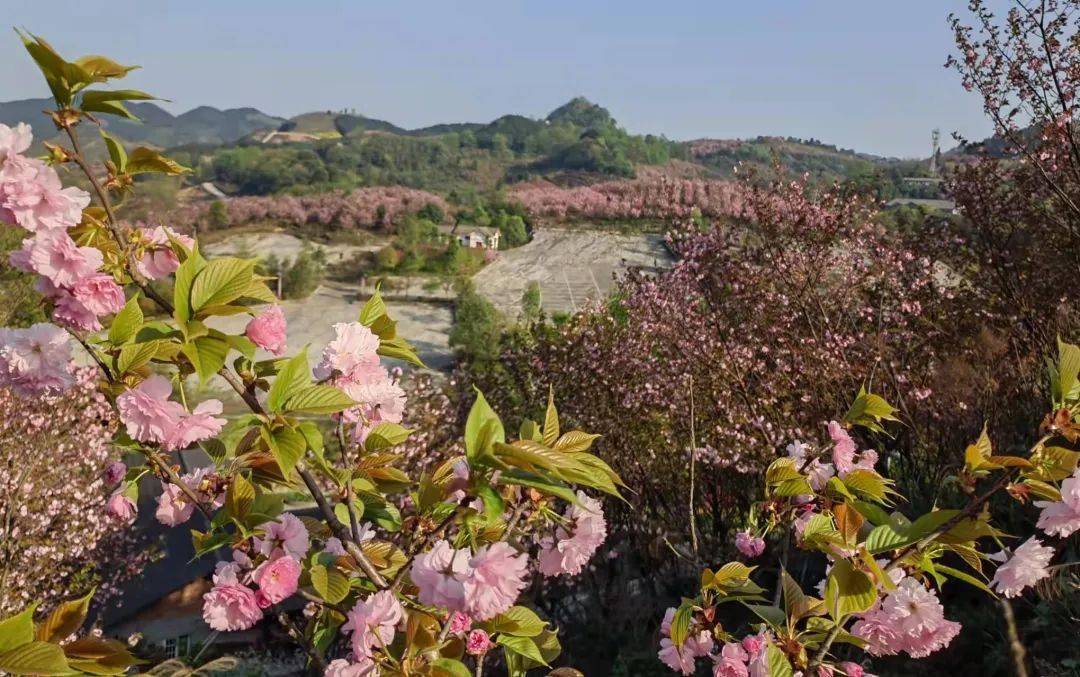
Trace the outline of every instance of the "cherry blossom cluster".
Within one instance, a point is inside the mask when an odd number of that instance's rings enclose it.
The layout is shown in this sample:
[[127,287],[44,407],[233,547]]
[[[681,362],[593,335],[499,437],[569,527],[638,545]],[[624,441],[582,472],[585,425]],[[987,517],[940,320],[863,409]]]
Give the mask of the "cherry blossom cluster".
[[344,421],[353,425],[355,441],[362,443],[372,428],[380,423],[401,423],[405,408],[405,393],[382,364],[378,355],[379,339],[367,326],[357,322],[334,324],[335,337],[324,349],[319,362],[313,372],[316,378],[330,381],[359,404],[341,414]]
[[89,205],[90,195],[79,188],[64,188],[55,169],[41,160],[22,156],[32,143],[29,125],[19,124],[14,129],[0,123],[0,222],[19,226],[31,234],[10,257],[10,264],[17,269],[39,275],[38,289],[54,303],[54,319],[67,326],[83,330],[100,330],[100,317],[119,311],[125,301],[123,292],[112,276],[100,271],[104,262],[103,253],[94,247],[78,245],[68,232],[81,222],[83,209]]

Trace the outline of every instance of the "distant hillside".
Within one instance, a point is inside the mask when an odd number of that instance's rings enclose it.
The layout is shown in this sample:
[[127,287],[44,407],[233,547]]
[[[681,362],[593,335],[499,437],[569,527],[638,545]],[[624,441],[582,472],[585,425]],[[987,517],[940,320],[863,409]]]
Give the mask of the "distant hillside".
[[[267,115],[253,108],[244,108],[221,110],[205,105],[175,116],[154,103],[146,102],[133,102],[128,104],[129,110],[140,118],[141,122],[120,119],[104,115],[102,119],[109,132],[127,141],[164,148],[185,145],[216,145],[233,143],[257,130],[275,129],[284,123],[284,119]],[[50,138],[54,133],[41,111],[53,107],[52,101],[47,99],[28,99],[0,103],[0,122],[10,125],[22,121],[29,121],[34,127],[39,139]],[[47,128],[49,133],[42,134]]]
[[736,165],[742,164],[767,166],[776,161],[795,173],[809,173],[825,180],[843,179],[871,171],[882,164],[889,163],[888,159],[844,149],[812,139],[806,140],[789,137],[776,137],[760,136],[753,139],[735,140],[703,139],[688,142],[691,158],[712,168],[724,175],[734,174]]
[[[903,162],[843,149],[814,140],[764,136],[744,140],[705,139],[679,143],[659,135],[627,133],[606,108],[577,96],[540,119],[511,113],[486,123],[444,123],[412,130],[349,110],[313,111],[285,119],[250,108],[221,110],[204,105],[176,116],[150,101],[127,104],[141,122],[104,117],[109,131],[126,142],[171,149],[178,160],[196,170],[188,181],[211,181],[230,194],[260,195],[282,192],[309,192],[369,185],[400,185],[436,191],[490,190],[507,183],[543,178],[562,185],[576,185],[658,171],[705,177],[728,177],[740,166],[770,171],[777,161],[791,173],[807,173],[821,181],[851,181],[875,191],[885,200],[905,193],[904,177],[921,176],[925,169],[919,162]],[[0,123],[35,122],[38,143],[56,135],[40,113],[52,103],[44,98],[0,103]],[[104,151],[101,142],[88,135],[84,142],[91,155],[100,156]]]

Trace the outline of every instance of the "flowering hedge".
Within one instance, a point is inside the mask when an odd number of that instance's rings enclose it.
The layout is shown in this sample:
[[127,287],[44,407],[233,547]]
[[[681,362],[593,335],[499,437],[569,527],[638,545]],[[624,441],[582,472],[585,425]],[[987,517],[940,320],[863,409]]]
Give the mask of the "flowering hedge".
[[[127,524],[111,519],[106,512],[108,492],[120,480],[102,471],[114,452],[109,445],[117,420],[103,395],[97,392],[93,369],[81,368],[70,374],[71,384],[63,394],[36,397],[12,385],[0,390],[0,591],[0,614],[13,613],[37,600],[50,607],[70,594],[80,594],[97,585],[99,602],[107,601],[118,591],[117,584],[140,572],[147,555],[139,551]],[[7,348],[5,364],[14,358],[19,345],[0,340]]]
[[[420,674],[451,676],[479,674],[492,653],[515,675],[550,663],[561,653],[556,630],[527,607],[516,604],[530,578],[575,575],[597,550],[606,535],[601,503],[584,490],[619,496],[620,477],[590,451],[597,435],[562,429],[551,397],[542,424],[524,420],[515,439],[478,392],[465,427],[462,455],[445,458],[429,472],[406,473],[398,449],[413,433],[400,424],[406,404],[403,391],[382,357],[422,365],[377,293],[363,306],[356,321],[334,324],[335,335],[311,370],[306,349],[287,355],[285,319],[253,260],[227,257],[207,260],[196,242],[167,228],[128,227],[116,215],[140,173],[182,174],[188,170],[149,148],[128,149],[99,128],[110,157],[102,171],[86,162],[78,130],[104,114],[130,117],[123,101],[153,98],[141,91],[95,89],[97,84],[123,77],[131,68],[96,55],[68,62],[39,37],[21,36],[49,84],[57,107],[49,115],[71,144],[51,147],[48,162],[23,155],[32,140],[28,125],[0,126],[0,220],[27,231],[22,248],[11,256],[12,265],[37,276],[55,322],[2,332],[0,384],[21,394],[64,393],[73,384],[72,341],[96,364],[96,388],[122,423],[110,441],[139,463],[101,468],[114,490],[105,509],[112,519],[129,523],[136,515],[139,480],[149,475],[162,482],[154,517],[167,526],[186,524],[197,511],[205,517],[206,530],[191,530],[197,555],[223,550],[202,608],[208,627],[223,633],[248,629],[267,617],[275,618],[306,651],[311,665],[329,675]],[[61,643],[83,623],[88,597],[62,605],[35,625],[32,607],[0,624],[0,670],[16,674],[121,673],[138,662],[121,643],[92,636]],[[250,412],[230,421],[222,416],[223,402],[211,399],[189,406],[184,384],[224,379]],[[198,445],[214,463],[180,476],[170,453]],[[284,508],[284,492],[300,488],[311,495],[321,518],[297,517]],[[96,205],[84,190],[63,187],[55,167],[77,165],[92,186]],[[214,316],[250,314],[244,334],[227,334],[213,327]],[[309,602],[309,619],[301,628],[281,604],[297,597]],[[336,431],[337,453],[327,451],[320,416]],[[146,318],[139,303],[145,296],[162,314]],[[171,295],[156,291],[171,280]],[[258,348],[274,357],[258,360]]]
[[696,212],[711,217],[740,217],[744,213],[746,190],[742,183],[728,181],[677,179],[661,176],[634,181],[613,181],[571,188],[562,188],[546,182],[520,184],[512,187],[508,194],[510,201],[520,202],[530,215],[560,221],[576,219],[614,220],[621,219],[686,219]]
[[[229,224],[235,226],[253,223],[281,223],[300,226],[311,225],[330,230],[350,230],[374,228],[390,228],[406,216],[419,212],[428,204],[435,204],[446,214],[450,208],[442,197],[426,191],[398,186],[361,188],[348,192],[335,191],[311,195],[289,196],[232,197],[224,201]],[[210,203],[193,203],[151,218],[165,221],[175,226],[189,229],[210,223]]]

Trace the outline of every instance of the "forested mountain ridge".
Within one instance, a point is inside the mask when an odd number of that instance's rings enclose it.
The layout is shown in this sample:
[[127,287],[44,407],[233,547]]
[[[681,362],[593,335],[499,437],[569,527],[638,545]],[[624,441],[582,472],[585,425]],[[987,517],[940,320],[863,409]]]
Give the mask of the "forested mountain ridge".
[[[400,185],[442,191],[495,188],[502,184],[542,177],[567,186],[605,179],[634,177],[641,167],[652,166],[677,175],[730,177],[741,167],[770,169],[776,162],[797,174],[808,173],[821,181],[852,180],[874,183],[895,183],[897,175],[917,174],[918,165],[843,149],[814,140],[764,136],[748,139],[703,139],[676,142],[661,135],[632,134],[621,128],[608,109],[578,96],[540,118],[508,113],[487,123],[445,123],[411,129],[349,110],[308,112],[287,119],[267,114],[254,108],[218,109],[203,105],[177,116],[151,102],[131,102],[128,107],[140,120],[109,119],[106,123],[111,134],[129,143],[172,149],[179,160],[195,169],[194,180],[214,182],[229,194],[268,194],[280,192],[309,192],[366,185]],[[37,119],[50,102],[43,98],[0,103],[0,122],[7,124]],[[51,135],[38,130],[37,139],[48,140]],[[90,152],[104,152],[91,141]]]

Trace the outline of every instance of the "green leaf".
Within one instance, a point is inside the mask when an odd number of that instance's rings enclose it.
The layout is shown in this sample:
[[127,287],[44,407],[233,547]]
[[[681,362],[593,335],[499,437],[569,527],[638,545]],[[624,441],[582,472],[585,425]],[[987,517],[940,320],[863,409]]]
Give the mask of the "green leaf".
[[877,554],[891,550],[902,548],[917,542],[935,531],[946,522],[958,514],[958,510],[938,510],[925,514],[910,524],[900,524],[893,520],[888,523],[875,527],[867,537],[865,544],[870,554]]
[[15,675],[66,675],[71,673],[62,648],[57,644],[41,641],[32,641],[0,654],[0,672],[6,672]]
[[519,654],[544,666],[548,665],[536,644],[531,638],[503,634],[497,637],[496,643],[515,653]]
[[780,649],[770,642],[765,648],[766,656],[766,664],[768,671],[768,677],[792,677],[794,673],[789,661]]
[[693,611],[693,604],[688,600],[684,600],[677,609],[673,616],[670,628],[670,637],[675,647],[682,647],[688,637]]
[[202,271],[195,277],[191,292],[191,309],[197,311],[206,306],[226,304],[240,297],[250,285],[254,271],[255,261],[229,257],[211,260]]
[[285,401],[311,383],[307,350],[306,346],[298,354],[287,361],[279,370],[269,390],[267,402],[268,407],[271,412],[281,411]]
[[297,430],[303,435],[308,446],[317,456],[322,456],[324,451],[324,442],[322,433],[317,424],[311,421],[303,421],[296,426]]
[[388,502],[380,495],[366,491],[361,491],[358,496],[364,507],[365,519],[394,534],[401,529],[401,517],[400,512],[396,506]]
[[255,489],[247,479],[239,471],[233,477],[226,491],[225,506],[230,516],[241,521],[251,509],[256,497]]
[[126,168],[127,158],[127,154],[125,148],[119,140],[105,132],[103,129],[99,129],[99,133],[103,139],[111,160],[113,164],[119,172],[124,172]]
[[266,437],[272,453],[280,468],[284,477],[289,478],[296,465],[303,456],[307,447],[304,435],[291,428],[281,428]]
[[88,90],[83,92],[80,106],[82,110],[89,112],[97,112],[109,114],[134,120],[140,120],[134,115],[120,102],[130,100],[154,100],[156,97],[141,91],[128,89],[129,90]]
[[544,423],[543,436],[543,443],[549,447],[555,444],[560,435],[559,420],[553,394],[553,388],[549,385],[549,394]]
[[431,673],[432,677],[472,677],[473,673],[460,661],[445,657],[441,657],[434,660],[430,663]]
[[34,638],[34,632],[33,615],[37,605],[33,604],[16,615],[0,621],[0,652],[7,651],[21,645],[31,642]]
[[207,265],[205,259],[200,255],[196,244],[190,254],[180,265],[175,273],[174,291],[173,295],[174,317],[178,323],[185,325],[191,318],[191,297],[192,285],[199,272]]
[[[491,445],[497,442],[505,442],[505,431],[499,418],[489,405],[481,392],[476,390],[477,396],[470,410],[466,423],[465,434],[466,456],[471,461],[483,455],[490,454]],[[490,426],[490,432],[482,437],[481,433],[485,426]]]
[[131,71],[140,68],[136,66],[124,66],[107,57],[99,55],[88,55],[76,59],[74,63],[80,67],[87,75],[89,81],[98,82],[104,82],[108,79],[125,77]]
[[377,320],[387,314],[387,308],[377,287],[375,291],[372,295],[364,304],[360,311],[358,321],[362,324],[369,327]]
[[381,339],[377,354],[384,357],[401,360],[415,365],[421,367],[426,366],[416,353],[414,347],[404,339],[397,337],[389,340]]
[[588,479],[588,470],[578,463],[573,456],[555,451],[541,444],[527,440],[518,440],[510,444],[499,442],[493,444],[494,451],[499,458],[513,465],[524,466],[527,471],[535,468],[546,470],[563,480],[570,479],[563,474],[565,470],[576,470],[580,479]]
[[572,504],[577,504],[578,500],[574,491],[563,484],[536,474],[517,469],[503,470],[501,477],[502,482],[534,488],[543,493],[560,498]]
[[286,399],[282,411],[316,414],[327,414],[336,413],[352,407],[358,403],[336,387],[328,385],[311,385],[300,390]]
[[1057,370],[1058,374],[1057,382],[1058,386],[1057,400],[1059,404],[1068,401],[1072,392],[1080,386],[1080,348],[1076,345],[1065,343],[1058,338],[1059,357]]
[[770,606],[753,604],[744,604],[748,609],[775,629],[780,629],[786,627],[787,616],[784,610],[774,606]]
[[877,590],[871,578],[865,573],[855,568],[846,560],[838,560],[833,567],[826,582],[825,591],[826,608],[834,620],[839,622],[850,614],[864,612],[870,609],[877,600]]
[[545,629],[546,625],[535,612],[525,606],[514,606],[492,620],[492,631],[523,637],[536,637]]
[[847,474],[842,481],[849,490],[880,503],[885,501],[887,483],[882,477],[872,470],[856,469]]
[[938,563],[934,565],[938,572],[967,583],[995,597],[998,596],[987,585],[985,582],[976,577],[961,570]]
[[593,442],[601,437],[602,435],[587,433],[577,430],[571,430],[558,438],[552,446],[556,450],[568,453],[584,452],[591,448]]
[[56,103],[61,107],[66,107],[71,103],[73,92],[92,81],[92,75],[78,64],[69,62],[62,58],[43,38],[15,29],[27,50],[44,75]]
[[136,148],[130,153],[127,165],[127,173],[133,175],[147,173],[156,173],[174,176],[190,173],[190,169],[164,156],[158,151],[147,147],[141,146]]
[[500,518],[506,508],[503,499],[493,487],[485,482],[477,487],[476,491],[478,496],[482,500],[484,508],[484,515],[489,521],[494,521]]
[[328,568],[320,564],[311,565],[310,572],[312,586],[321,598],[332,604],[336,604],[342,601],[348,595],[350,587],[349,579],[334,567]]
[[899,420],[894,416],[895,409],[885,400],[880,396],[868,393],[861,387],[859,393],[844,417],[844,421],[850,424],[861,426],[876,432],[883,432],[884,430],[880,424],[883,421],[895,421]]
[[114,345],[119,345],[125,343],[135,336],[144,323],[144,316],[138,302],[140,294],[136,293],[129,299],[121,310],[114,318],[108,333],[108,339]]
[[94,594],[95,590],[91,590],[81,598],[61,603],[37,626],[35,633],[35,639],[48,642],[58,643],[77,631],[82,627],[89,609],[89,605]]
[[122,346],[116,361],[117,374],[122,374],[145,365],[154,357],[158,350],[159,346],[159,342],[155,341],[151,341],[146,343],[128,344]]
[[219,332],[196,338],[181,346],[181,352],[190,360],[198,375],[201,382],[205,383],[224,366],[230,347],[229,342]]
[[370,431],[364,443],[364,449],[369,452],[374,452],[389,448],[405,442],[413,431],[395,423],[380,423]]
[[872,524],[876,526],[889,523],[890,519],[888,513],[883,509],[877,505],[869,502],[861,501],[854,501],[849,503],[865,518]]
[[865,545],[870,554],[878,554],[891,550],[902,548],[915,542],[919,539],[912,538],[907,534],[905,529],[899,529],[892,522],[875,527],[866,538]]

